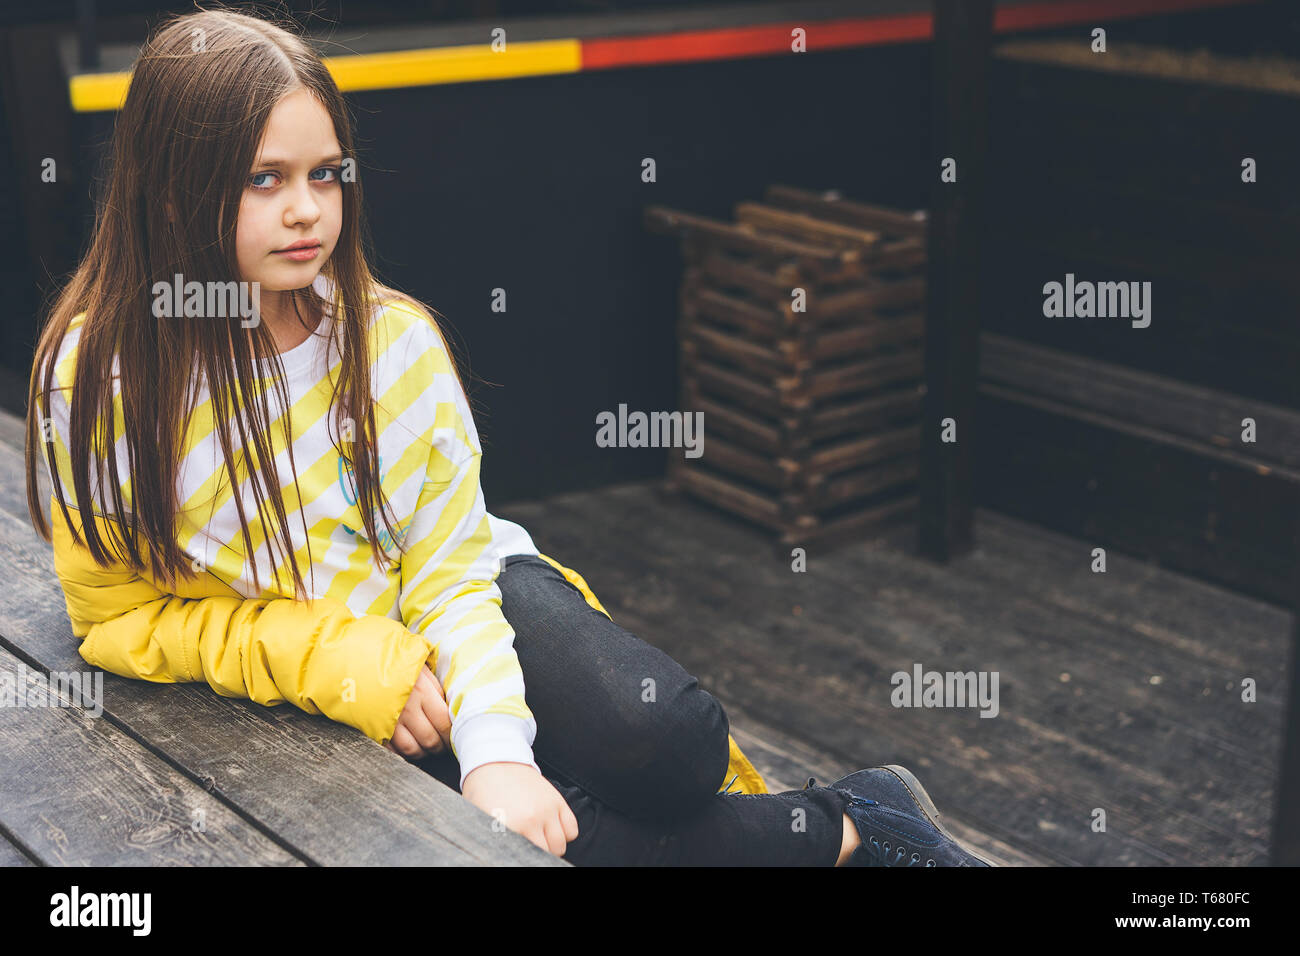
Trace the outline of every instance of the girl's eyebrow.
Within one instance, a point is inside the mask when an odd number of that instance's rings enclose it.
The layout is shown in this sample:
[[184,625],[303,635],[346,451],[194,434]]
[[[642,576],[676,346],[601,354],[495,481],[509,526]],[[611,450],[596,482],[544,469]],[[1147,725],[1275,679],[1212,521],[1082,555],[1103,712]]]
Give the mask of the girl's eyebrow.
[[[289,160],[278,158],[264,158],[259,160],[255,163],[255,167],[270,166],[292,166],[293,162]],[[341,161],[343,157],[341,152],[335,152],[322,158],[316,165],[329,162],[337,161]]]

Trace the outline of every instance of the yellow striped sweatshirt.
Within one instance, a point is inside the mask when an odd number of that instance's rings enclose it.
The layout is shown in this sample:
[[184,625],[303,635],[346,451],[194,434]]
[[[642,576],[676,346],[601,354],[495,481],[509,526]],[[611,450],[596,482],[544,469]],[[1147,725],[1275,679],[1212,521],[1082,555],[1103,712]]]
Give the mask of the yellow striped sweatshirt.
[[[278,395],[269,388],[273,446],[291,534],[311,601],[293,600],[291,582],[277,592],[257,508],[247,477],[239,483],[255,554],[245,554],[233,494],[213,427],[210,401],[201,381],[198,406],[186,435],[179,472],[178,542],[204,574],[165,593],[149,572],[100,567],[84,547],[75,545],[55,499],[51,498],[55,563],[84,660],[113,673],[155,681],[207,681],[218,694],[274,705],[285,701],[355,727],[381,743],[389,740],[421,669],[427,661],[444,690],[452,720],[452,746],[461,768],[461,780],[484,763],[504,761],[533,765],[534,717],[525,703],[523,678],[495,580],[505,556],[539,553],[524,528],[487,513],[479,479],[481,448],[471,413],[436,327],[415,309],[396,300],[379,306],[370,322],[373,385],[382,487],[407,550],[387,573],[374,564],[349,471],[330,440],[330,369],[339,363],[338,349],[327,349],[328,310],[315,334],[281,355],[290,402],[297,484],[290,468]],[[59,475],[74,522],[79,522],[66,443],[76,347],[85,314],[75,318],[58,353],[49,421]],[[119,475],[128,476],[119,389],[114,392]],[[396,558],[400,553],[376,514],[382,548]],[[332,303],[329,280],[319,276],[314,287]],[[541,554],[576,584],[577,574]],[[121,489],[128,511],[131,499],[129,476]],[[264,589],[253,588],[253,561]],[[603,612],[583,582],[581,590]]]

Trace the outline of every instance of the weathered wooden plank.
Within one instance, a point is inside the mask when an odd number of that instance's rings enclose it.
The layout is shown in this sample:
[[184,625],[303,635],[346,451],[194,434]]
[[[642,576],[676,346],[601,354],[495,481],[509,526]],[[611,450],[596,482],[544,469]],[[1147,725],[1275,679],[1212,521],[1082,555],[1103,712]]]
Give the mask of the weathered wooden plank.
[[818,193],[786,185],[772,184],[765,190],[764,201],[777,207],[808,212],[818,217],[863,229],[901,235],[924,236],[926,227],[926,214],[924,210],[908,213],[845,199],[836,193]]
[[[915,378],[922,371],[923,355],[919,349],[907,349],[894,353],[884,354],[869,360],[830,367],[810,376],[787,376],[769,385],[741,372],[703,359],[692,358],[684,375],[685,386],[723,395],[743,403],[753,410],[772,417],[794,414],[812,413],[816,420],[827,422],[835,416],[831,409],[850,407],[840,403],[852,403],[853,410],[877,398],[901,394],[896,388],[924,394],[924,386],[915,384]],[[692,343],[686,342],[682,351],[690,351]],[[852,416],[856,411],[850,410],[844,413]]]
[[645,222],[648,228],[658,232],[679,234],[687,230],[692,231],[724,248],[769,257],[792,257],[825,267],[833,267],[845,260],[846,253],[835,247],[755,232],[752,228],[737,225],[661,206],[649,206],[645,212]]
[[872,269],[891,274],[892,281],[901,281],[909,273],[927,262],[926,244],[923,239],[910,237],[885,243],[879,256],[871,261]]
[[683,461],[684,467],[689,470],[699,470],[707,467],[734,475],[751,484],[763,486],[770,489],[779,489],[791,486],[796,477],[794,468],[783,468],[779,460],[757,453],[711,435],[705,447],[705,454],[698,459]]
[[276,843],[218,799],[105,720],[93,717],[94,700],[86,707],[48,703],[49,672],[33,669],[0,647],[0,681],[12,682],[17,700],[41,701],[33,706],[2,706],[0,715],[0,825],[32,851],[44,865],[87,866],[145,865],[150,866],[285,866],[304,865],[303,859]]
[[701,498],[723,509],[736,513],[752,521],[777,530],[783,528],[785,523],[779,503],[756,491],[742,487],[724,476],[675,463],[670,472],[670,483],[675,488],[684,488]]
[[17,846],[12,843],[5,835],[0,834],[0,867],[28,867],[37,865],[32,859]]
[[869,326],[864,327],[827,330],[810,343],[796,342],[789,345],[788,350],[797,354],[801,352],[808,360],[844,359],[884,346],[910,342],[922,338],[924,331],[924,315],[919,313],[885,318]]
[[911,344],[922,338],[924,331],[924,316],[919,313],[886,317],[881,316],[868,323],[839,328],[820,330],[815,334],[788,335],[780,338],[757,341],[749,328],[739,329],[705,320],[700,305],[688,303],[678,328],[680,341],[692,341],[701,352],[721,357],[769,377],[806,371],[817,366],[866,356],[885,347]]
[[[1300,412],[1107,362],[1092,359],[985,332],[981,337],[981,378],[1025,392],[1238,452],[1242,458],[1300,468]],[[1256,442],[1242,443],[1242,421],[1248,417],[1256,422]]]
[[780,416],[765,415],[723,404],[702,393],[694,379],[688,378],[683,383],[683,409],[703,411],[709,433],[722,435],[755,450],[776,455],[797,456],[813,444],[837,438],[846,434],[864,434],[915,421],[919,417],[924,386],[913,385],[832,404],[828,403],[817,409]]
[[910,425],[900,428],[895,428],[875,434],[829,445],[815,450],[808,458],[806,464],[814,473],[832,474],[852,468],[915,452],[920,447],[920,425]]
[[[218,696],[203,684],[158,685],[105,674],[105,718],[196,781],[307,862],[329,865],[569,865],[509,830],[493,830],[492,819],[426,773],[347,727],[287,706],[271,708]],[[0,453],[0,546],[8,590],[0,607],[0,645],[51,670],[85,669],[72,635],[48,544],[37,538],[26,517],[20,462]]]
[[812,322],[829,325],[845,318],[856,318],[865,313],[916,307],[925,301],[925,276],[910,276],[890,281],[881,280],[867,284],[862,287],[827,293],[810,297],[808,316]]
[[787,403],[779,391],[771,385],[758,382],[736,371],[705,360],[697,360],[692,356],[687,356],[687,348],[682,348],[683,360],[689,363],[688,370],[684,373],[686,382],[689,386],[710,390],[741,402],[756,410],[772,416],[778,416],[787,411],[809,407],[812,403],[807,397],[793,396]]
[[1193,52],[1164,46],[1151,46],[1126,40],[1112,46],[1107,56],[1099,57],[1084,43],[1073,37],[1039,37],[1008,39],[995,47],[995,54],[1000,60],[1068,68],[1088,75],[1120,77],[1120,86],[1124,79],[1171,81],[1184,87],[1183,97],[1190,100],[1200,93],[1222,94],[1240,108],[1250,104],[1247,96],[1262,92],[1300,100],[1300,84],[1293,61],[1277,56],[1240,56],[1202,48]]
[[806,374],[811,367],[811,361],[793,359],[777,350],[752,341],[743,333],[737,335],[702,322],[688,322],[680,328],[679,343],[683,347],[690,345],[687,356],[704,355],[723,360],[769,381],[777,376]]
[[912,485],[919,475],[919,463],[910,456],[829,477],[820,476],[818,480],[809,483],[809,488],[802,493],[801,507],[807,510],[821,511],[839,504],[873,495],[900,485]]
[[847,430],[875,430],[888,424],[915,420],[921,413],[924,396],[924,384],[913,383],[893,390],[846,402],[826,405],[811,416],[808,425],[809,436],[815,440],[831,437]]
[[830,399],[882,388],[903,381],[915,379],[923,370],[923,354],[921,348],[904,348],[895,352],[883,353],[866,360],[822,368],[803,375],[794,375],[776,380],[776,386],[784,401],[795,402],[801,399]]
[[706,283],[704,278],[690,274],[699,270],[691,269],[683,280],[680,299],[682,319],[678,326],[696,324],[697,317],[706,317],[720,323],[741,329],[749,337],[769,342],[784,334],[790,334],[792,330],[785,328],[781,313],[769,305],[761,306]]
[[838,247],[846,247],[858,256],[868,259],[881,244],[882,235],[878,232],[840,224],[810,215],[765,205],[751,201],[741,201],[733,208],[736,222],[758,229],[791,236],[801,240]]
[[683,409],[702,412],[710,437],[722,435],[754,449],[771,454],[780,454],[783,450],[783,429],[781,425],[766,421],[701,395],[688,381],[683,389]]
[[689,259],[699,271],[699,276],[715,285],[743,290],[746,295],[769,306],[788,307],[793,281],[797,279],[797,269],[786,267],[769,269],[762,266],[748,263],[712,250],[702,249]]

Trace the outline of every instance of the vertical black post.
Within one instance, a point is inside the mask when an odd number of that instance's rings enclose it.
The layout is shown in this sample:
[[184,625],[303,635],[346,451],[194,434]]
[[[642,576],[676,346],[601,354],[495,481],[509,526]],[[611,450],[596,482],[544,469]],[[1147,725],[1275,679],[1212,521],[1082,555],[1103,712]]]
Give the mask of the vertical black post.
[[[934,0],[932,167],[925,172],[934,181],[929,218],[925,364],[927,390],[922,435],[920,490],[920,552],[926,556],[944,562],[972,547],[975,421],[980,313],[980,248],[983,236],[988,83],[994,0]],[[955,161],[955,181],[942,181],[940,162],[948,157]],[[956,442],[943,442],[943,420],[952,418]]]
[[1283,733],[1280,771],[1276,789],[1274,822],[1272,835],[1271,858],[1273,865],[1300,866],[1300,515],[1296,516],[1293,553],[1293,630],[1286,677],[1288,686],[1287,703]]
[[78,64],[81,69],[86,70],[97,69],[100,64],[100,54],[96,29],[96,0],[77,0],[76,11],[78,34]]

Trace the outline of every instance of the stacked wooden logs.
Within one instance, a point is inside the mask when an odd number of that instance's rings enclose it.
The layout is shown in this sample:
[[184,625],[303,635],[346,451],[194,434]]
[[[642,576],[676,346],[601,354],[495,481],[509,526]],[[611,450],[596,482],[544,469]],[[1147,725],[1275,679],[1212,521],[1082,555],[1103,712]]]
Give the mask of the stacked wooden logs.
[[732,224],[658,206],[646,209],[649,228],[681,236],[686,265],[678,319],[680,406],[684,413],[703,412],[703,456],[670,455],[667,487],[691,494],[774,530],[780,552],[808,544],[833,545],[860,538],[885,522],[914,513],[919,465],[925,290],[925,214],[901,212],[788,187],[771,186],[762,203],[740,202]]

